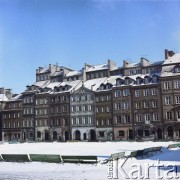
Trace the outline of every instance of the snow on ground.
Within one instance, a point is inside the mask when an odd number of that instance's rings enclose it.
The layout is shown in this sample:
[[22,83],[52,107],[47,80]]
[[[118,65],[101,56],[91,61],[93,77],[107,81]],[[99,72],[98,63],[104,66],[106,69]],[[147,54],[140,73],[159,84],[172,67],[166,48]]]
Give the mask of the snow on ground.
[[[163,146],[163,153],[156,153],[153,155],[139,159],[129,158],[123,167],[123,168],[128,175],[133,169],[132,165],[136,162],[141,167],[142,171],[141,176],[147,176],[148,172],[145,172],[147,163],[152,164],[156,164],[159,158],[160,162],[166,166],[168,165],[173,165],[174,169],[175,170],[168,174],[174,179],[177,177],[180,177],[180,148],[172,149],[167,149],[168,145],[176,142],[97,142],[74,142],[60,143],[54,142],[56,143],[33,143],[11,144],[6,143],[0,144],[0,154],[7,153],[5,154],[13,153],[11,154],[24,153],[29,154],[33,153],[69,155],[90,155],[105,156],[109,156],[113,153],[125,151],[127,155],[134,150],[147,148],[148,147]],[[66,163],[62,164],[50,163],[30,162],[26,163],[20,163],[0,162],[0,180],[67,180],[71,179],[80,180],[104,180],[108,179],[107,177],[109,169],[109,164],[75,164]],[[153,166],[149,170],[149,178],[151,180],[157,179],[156,170]],[[168,168],[166,167],[162,167],[159,175],[161,175],[163,179],[167,179],[166,175]],[[118,179],[125,179],[124,175],[118,167]],[[135,172],[134,177],[138,174]],[[120,164],[123,160],[118,162]]]

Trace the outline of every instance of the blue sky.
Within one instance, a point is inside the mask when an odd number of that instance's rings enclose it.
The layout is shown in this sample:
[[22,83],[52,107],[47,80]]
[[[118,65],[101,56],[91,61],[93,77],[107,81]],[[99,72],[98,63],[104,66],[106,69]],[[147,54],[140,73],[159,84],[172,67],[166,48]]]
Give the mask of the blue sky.
[[91,64],[99,64],[106,63],[109,58],[117,62],[118,66],[121,66],[124,59],[134,62],[138,62],[141,56],[145,57],[151,61],[164,60],[164,49],[174,50],[176,52],[180,52],[180,0],[170,0],[162,1],[154,0],[144,0],[139,1],[123,0],[0,0],[0,87],[12,88],[14,93],[19,93],[25,90],[26,86],[35,82],[35,70],[40,66],[47,66],[50,64],[57,64],[69,67],[73,69],[78,70],[82,68],[85,62]]

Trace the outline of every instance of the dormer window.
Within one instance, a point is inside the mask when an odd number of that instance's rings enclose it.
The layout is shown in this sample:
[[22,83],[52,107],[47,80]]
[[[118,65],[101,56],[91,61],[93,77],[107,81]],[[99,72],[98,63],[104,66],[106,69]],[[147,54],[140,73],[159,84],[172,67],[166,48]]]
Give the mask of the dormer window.
[[146,84],[148,84],[150,81],[149,77],[145,77],[144,82]]
[[158,77],[157,76],[153,76],[152,82],[155,83],[159,82],[158,81]]
[[174,69],[175,74],[176,73],[180,73],[180,66],[176,66]]
[[105,89],[104,86],[105,85],[101,85],[99,88],[99,90],[104,90]]
[[143,82],[142,81],[141,78],[137,78],[136,80],[136,84],[139,85]]
[[116,86],[119,86],[124,84],[124,81],[121,79],[117,79],[116,82]]
[[130,84],[130,79],[128,78],[125,79],[125,84],[128,85]]

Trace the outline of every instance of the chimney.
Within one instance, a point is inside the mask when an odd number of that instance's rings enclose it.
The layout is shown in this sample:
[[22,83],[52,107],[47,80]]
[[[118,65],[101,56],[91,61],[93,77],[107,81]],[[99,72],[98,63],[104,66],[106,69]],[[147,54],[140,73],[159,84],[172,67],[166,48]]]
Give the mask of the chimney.
[[6,95],[8,99],[12,99],[12,89],[6,89]]
[[151,63],[148,62],[150,61],[145,58],[143,56],[141,59],[141,65],[143,66],[147,66]]
[[123,60],[123,66],[125,69],[128,65],[130,63],[126,60]]
[[86,73],[85,68],[82,68],[83,76],[83,82],[87,81],[86,80]]
[[5,88],[1,87],[3,88],[0,88],[0,94],[5,94]]
[[108,65],[110,72],[115,66],[116,68],[116,63],[110,60],[108,60]]
[[170,51],[167,49],[165,49],[165,59],[169,59],[168,58],[173,56],[175,53],[174,51]]

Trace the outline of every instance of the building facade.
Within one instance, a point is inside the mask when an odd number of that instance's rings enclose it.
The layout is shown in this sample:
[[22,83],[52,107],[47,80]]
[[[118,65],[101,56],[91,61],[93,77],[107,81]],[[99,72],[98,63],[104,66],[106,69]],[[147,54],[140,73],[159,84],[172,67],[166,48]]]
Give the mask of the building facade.
[[72,140],[93,141],[130,140],[162,140],[160,139],[175,140],[180,139],[180,54],[165,50],[165,58],[161,61],[151,63],[148,59],[142,58],[136,63],[131,63],[124,59],[122,66],[118,67],[113,61],[108,60],[106,64],[94,65],[85,64],[81,70],[77,71],[64,67],[56,65],[50,65],[44,68],[40,66],[36,71],[36,82],[26,88],[26,90],[19,95],[13,95],[8,89],[0,88],[0,121],[1,139],[7,141],[13,140],[24,141],[34,140],[39,141],[63,141]]

